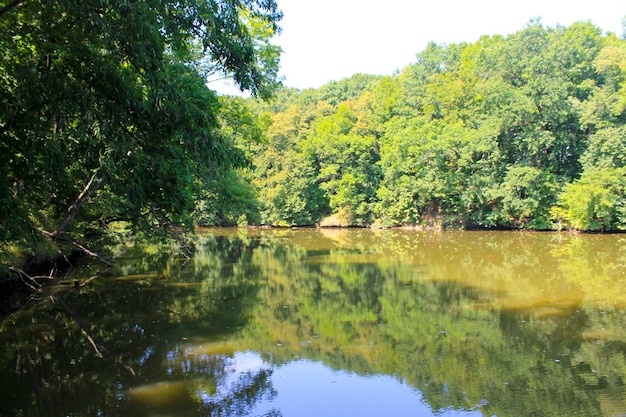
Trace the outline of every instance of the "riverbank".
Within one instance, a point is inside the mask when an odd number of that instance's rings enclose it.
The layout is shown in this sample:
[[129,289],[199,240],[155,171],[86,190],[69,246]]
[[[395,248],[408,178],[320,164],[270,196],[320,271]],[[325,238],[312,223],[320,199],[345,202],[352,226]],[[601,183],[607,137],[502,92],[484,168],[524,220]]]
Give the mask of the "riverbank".
[[0,317],[4,317],[19,309],[33,294],[37,294],[43,287],[66,275],[69,270],[85,255],[83,251],[65,242],[58,242],[47,238],[43,238],[36,243],[34,250],[27,251],[17,246],[3,249],[0,273]]

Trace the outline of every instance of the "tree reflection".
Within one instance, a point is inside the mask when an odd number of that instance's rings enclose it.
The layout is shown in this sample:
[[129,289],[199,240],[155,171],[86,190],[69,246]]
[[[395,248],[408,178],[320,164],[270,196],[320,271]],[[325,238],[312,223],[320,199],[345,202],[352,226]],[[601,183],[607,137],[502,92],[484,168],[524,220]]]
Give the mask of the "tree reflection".
[[[336,231],[323,233],[334,241],[325,252],[308,254],[303,248],[282,247],[280,240],[255,250],[256,259],[271,259],[268,263],[259,262],[269,283],[260,292],[269,304],[258,308],[246,333],[256,350],[269,349],[275,361],[281,363],[301,357],[322,361],[332,367],[368,375],[380,373],[397,376],[419,389],[434,410],[459,409],[480,409],[488,415],[604,415],[607,405],[623,398],[621,374],[626,370],[624,345],[604,342],[624,334],[617,332],[606,340],[589,340],[589,332],[604,327],[595,320],[594,304],[582,304],[587,289],[580,280],[573,282],[560,274],[559,264],[569,260],[556,258],[552,254],[570,243],[577,245],[576,237],[564,242],[554,235],[499,234],[479,233],[408,234],[403,232]],[[624,310],[613,310],[612,327],[626,318]],[[613,286],[617,300],[624,293]],[[587,250],[605,250],[602,244]],[[616,298],[605,300],[610,305]]]
[[[561,415],[586,416],[624,413],[623,379],[626,374],[626,313],[622,307],[623,285],[605,276],[623,274],[623,265],[598,265],[594,257],[578,258],[582,250],[593,251],[602,259],[622,253],[603,238],[584,239],[546,235],[471,233],[422,233],[394,231],[218,231],[198,237],[195,255],[189,260],[163,248],[130,247],[119,253],[116,275],[96,280],[78,291],[56,289],[47,300],[2,322],[0,364],[6,372],[0,383],[0,415],[52,415],[138,415],[143,414],[221,416],[254,414],[260,405],[279,398],[272,384],[272,368],[302,358],[322,362],[330,367],[364,375],[391,375],[417,388],[435,413],[453,408],[503,416]],[[603,281],[616,295],[600,304],[593,278],[598,270]],[[257,352],[263,360],[253,366],[243,366],[236,356],[245,351]],[[587,276],[588,284],[568,264],[575,263]],[[279,401],[268,415],[280,416]],[[98,359],[94,346],[103,353]]]
[[125,393],[124,398],[120,405],[120,415],[150,415],[155,413],[169,415],[228,416],[241,416],[248,415],[258,402],[272,400],[276,395],[270,379],[272,371],[266,368],[233,374],[234,370],[229,371],[229,363],[233,358],[218,355],[213,357],[205,356],[198,362],[206,362],[196,365],[185,372],[191,378],[154,383],[132,388]]
[[[214,416],[246,416],[259,400],[270,400],[275,397],[277,393],[272,387],[269,378],[272,372],[268,370],[262,370],[255,374],[251,373],[242,373],[229,395],[218,397],[208,397],[203,399],[203,409],[209,412],[205,415]],[[272,410],[270,416],[281,416],[282,414],[277,410]]]
[[[2,322],[0,363],[5,371],[0,383],[0,415],[48,416],[83,415],[127,415],[139,409],[163,412],[186,410],[196,415],[240,415],[258,399],[274,396],[269,378],[270,369],[261,369],[240,374],[235,383],[224,386],[231,376],[232,352],[208,352],[192,358],[184,341],[209,338],[220,339],[246,325],[260,284],[255,268],[249,261],[252,247],[237,239],[209,239],[198,246],[209,253],[189,262],[170,246],[129,247],[119,253],[116,275],[104,277],[77,291],[55,287],[44,300]],[[219,391],[220,397],[212,396]]]

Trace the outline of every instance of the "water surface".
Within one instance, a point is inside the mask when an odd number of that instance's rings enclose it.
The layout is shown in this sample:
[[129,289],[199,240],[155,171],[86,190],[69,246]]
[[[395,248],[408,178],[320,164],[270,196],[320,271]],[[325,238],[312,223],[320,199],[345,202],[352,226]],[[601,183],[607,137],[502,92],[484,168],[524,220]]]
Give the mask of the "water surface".
[[[209,229],[198,233],[195,253],[171,244],[117,247],[115,267],[76,291],[66,284],[53,287],[0,324],[0,416],[124,416],[128,415],[187,416],[611,416],[626,415],[626,235],[580,235],[507,232],[425,232],[390,230],[263,230]],[[85,265],[68,278],[86,282],[98,272],[98,265]]]

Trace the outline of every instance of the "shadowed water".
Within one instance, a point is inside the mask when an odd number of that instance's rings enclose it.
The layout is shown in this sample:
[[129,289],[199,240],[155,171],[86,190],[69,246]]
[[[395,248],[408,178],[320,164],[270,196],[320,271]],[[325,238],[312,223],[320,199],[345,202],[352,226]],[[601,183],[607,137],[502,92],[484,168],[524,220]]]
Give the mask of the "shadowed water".
[[[263,230],[211,229],[198,232],[196,252],[189,258],[176,245],[132,245],[117,247],[115,268],[76,291],[63,285],[52,287],[24,309],[0,323],[0,415],[31,416],[353,416],[626,416],[626,235],[581,235],[504,232],[424,232],[393,230]],[[84,282],[95,274],[94,265],[84,265],[71,276]]]

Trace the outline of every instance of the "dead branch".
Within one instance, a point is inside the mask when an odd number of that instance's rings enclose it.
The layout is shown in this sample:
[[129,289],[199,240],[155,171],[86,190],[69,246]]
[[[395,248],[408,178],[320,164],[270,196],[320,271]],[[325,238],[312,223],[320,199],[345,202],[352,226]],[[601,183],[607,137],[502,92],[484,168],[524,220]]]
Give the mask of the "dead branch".
[[67,239],[63,238],[62,240],[66,241],[71,244],[75,246],[88,255],[96,258],[103,263],[108,266],[112,266],[112,262],[104,258],[98,254],[90,250],[76,242],[70,239]]
[[102,274],[110,269],[110,266],[106,268],[97,273],[97,274],[90,277],[83,281],[76,284],[76,288],[80,288],[85,286],[91,282],[93,280],[94,280],[102,275]]
[[37,282],[34,278],[21,269],[13,267],[7,267],[8,271],[18,275],[18,276],[25,285],[33,291],[36,292],[40,291],[42,285]]
[[53,267],[48,275],[44,275],[32,276],[31,278],[37,282],[40,280],[51,281],[54,279],[54,274],[55,268]]
[[104,185],[107,179],[106,175],[102,175],[99,179],[95,180],[100,172],[99,168],[92,175],[85,186],[72,205],[68,208],[66,216],[61,222],[54,233],[54,235],[61,234],[70,223],[72,222],[79,212],[84,204],[91,199],[96,192],[98,190]]
[[[65,312],[70,318],[74,322],[79,326],[81,333],[87,340],[94,350],[97,357],[113,361],[121,364],[121,359],[115,359],[112,353],[106,349],[104,341],[98,336],[96,334],[92,335],[83,323],[79,315],[63,298],[55,298],[51,296],[50,298],[52,302],[56,302]],[[124,368],[133,376],[136,376],[133,368],[123,363]]]
[[67,265],[72,266],[73,266],[72,264],[65,254],[59,250],[58,249],[58,253],[60,257],[62,257],[67,264]]
[[108,266],[112,266],[112,262],[108,260],[75,241],[69,238],[64,234],[57,234],[57,232],[49,232],[42,229],[37,229],[42,233],[54,239],[54,240],[63,241],[70,243],[78,248],[84,253],[88,255],[96,258],[106,265]]

